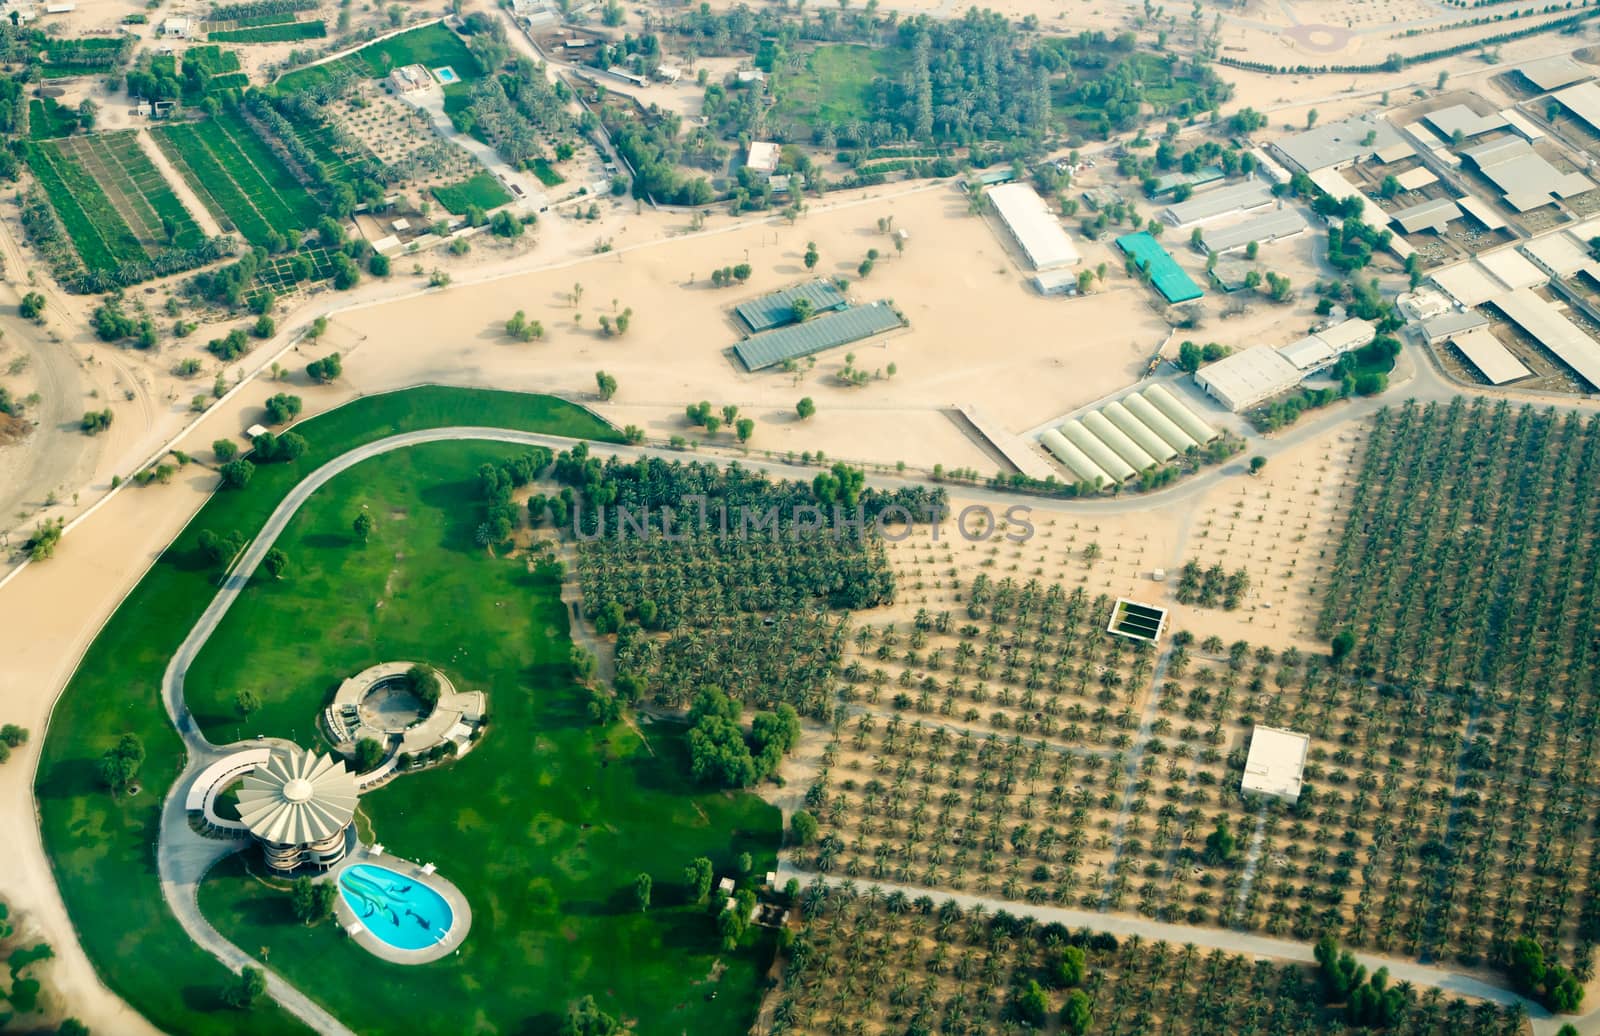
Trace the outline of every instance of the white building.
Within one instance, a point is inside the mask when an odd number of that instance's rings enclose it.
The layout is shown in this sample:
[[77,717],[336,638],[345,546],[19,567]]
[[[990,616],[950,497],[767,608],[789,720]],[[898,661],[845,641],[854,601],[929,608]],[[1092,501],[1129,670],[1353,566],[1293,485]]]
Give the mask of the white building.
[[1202,368],[1195,374],[1196,383],[1207,393],[1228,409],[1236,413],[1295,387],[1302,379],[1302,372],[1274,348],[1255,347],[1240,351]]
[[781,155],[781,149],[778,143],[755,141],[750,144],[745,166],[760,175],[769,176],[776,171]]
[[168,17],[160,25],[160,35],[165,38],[181,38],[186,39],[191,37],[193,33],[193,28],[191,20],[185,17]]
[[986,193],[999,217],[1034,270],[1046,271],[1077,264],[1081,257],[1068,235],[1035,190],[1027,184],[1009,183],[990,188]]
[[1241,788],[1243,794],[1273,797],[1292,804],[1297,801],[1301,791],[1305,763],[1309,745],[1308,735],[1281,729],[1257,725],[1253,730]]
[[433,79],[424,66],[419,63],[395,68],[390,72],[389,81],[396,92],[404,94],[426,89],[433,85]]

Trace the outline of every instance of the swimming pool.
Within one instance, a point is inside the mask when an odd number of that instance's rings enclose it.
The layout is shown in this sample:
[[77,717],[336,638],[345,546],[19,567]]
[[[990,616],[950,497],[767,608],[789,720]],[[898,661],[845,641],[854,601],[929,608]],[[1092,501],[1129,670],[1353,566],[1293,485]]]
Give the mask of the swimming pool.
[[338,879],[342,899],[370,933],[388,945],[401,950],[420,950],[434,945],[448,934],[453,920],[453,913],[447,901],[434,889],[420,880],[400,874],[384,867],[368,864],[355,864],[344,869]]
[[461,81],[459,77],[454,71],[452,66],[443,66],[432,70],[433,74],[437,77],[441,84],[447,85]]

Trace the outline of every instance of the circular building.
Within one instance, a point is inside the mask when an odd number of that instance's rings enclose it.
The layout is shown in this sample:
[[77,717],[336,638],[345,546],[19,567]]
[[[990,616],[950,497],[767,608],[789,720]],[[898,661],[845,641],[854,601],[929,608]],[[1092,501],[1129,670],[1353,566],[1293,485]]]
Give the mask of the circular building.
[[262,846],[268,865],[279,871],[293,871],[304,866],[328,868],[346,856],[358,794],[355,780],[342,761],[330,756],[321,756],[294,746],[274,747],[265,762],[244,777],[237,804],[240,821]]

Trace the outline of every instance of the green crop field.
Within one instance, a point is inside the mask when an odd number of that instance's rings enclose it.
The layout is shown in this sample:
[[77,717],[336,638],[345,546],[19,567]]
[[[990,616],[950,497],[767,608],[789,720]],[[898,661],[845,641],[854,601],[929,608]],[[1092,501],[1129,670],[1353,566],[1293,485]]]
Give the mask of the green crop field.
[[462,215],[470,205],[487,211],[512,201],[512,196],[494,175],[486,171],[480,171],[467,180],[449,186],[431,189],[434,196],[451,214]]
[[145,260],[149,255],[96,178],[72,157],[64,153],[56,141],[30,142],[27,147],[29,165],[64,226],[86,268],[92,271],[114,271],[125,263]]
[[[486,691],[490,726],[470,754],[442,768],[402,776],[361,800],[373,836],[399,857],[431,862],[464,892],[473,908],[472,928],[457,953],[427,968],[396,967],[371,956],[330,923],[309,929],[294,920],[288,896],[262,886],[238,859],[206,880],[199,898],[209,920],[238,946],[270,948],[270,961],[286,978],[364,1036],[460,1031],[460,1005],[469,1001],[483,1030],[556,1032],[565,1004],[589,992],[614,1015],[632,1018],[638,1035],[745,1033],[754,1017],[771,942],[755,941],[723,954],[713,914],[688,901],[681,872],[692,858],[708,856],[721,874],[734,873],[739,853],[751,852],[757,874],[772,866],[781,831],[778,811],[755,797],[691,786],[684,729],[677,723],[595,725],[586,712],[588,694],[569,677],[567,621],[559,570],[492,555],[473,540],[479,517],[477,469],[527,452],[526,448],[489,443],[438,443],[377,457],[336,478],[311,498],[277,541],[292,563],[282,581],[255,577],[188,670],[189,705],[210,737],[224,741],[261,733],[317,744],[314,722],[330,685],[380,659],[413,658],[434,662],[460,688]],[[648,913],[631,904],[637,874],[652,874],[656,890]],[[260,709],[242,722],[233,701],[245,687],[260,695]],[[352,517],[365,509],[377,527],[364,545],[351,530]]]
[[211,41],[243,44],[284,42],[320,38],[327,36],[325,23],[320,20],[295,22],[212,32],[207,35]]
[[792,76],[780,76],[778,83],[779,100],[774,114],[791,124],[808,126],[824,122],[842,122],[871,119],[870,99],[873,81],[879,77],[896,78],[909,65],[909,53],[899,49],[878,49],[855,45],[831,45],[818,48],[807,57],[804,71]]
[[253,245],[266,245],[270,234],[287,235],[291,230],[307,230],[321,217],[322,206],[237,112],[225,111],[201,122],[169,124],[151,132],[206,206],[223,224],[232,226]]
[[[164,795],[181,765],[182,743],[171,727],[159,697],[160,679],[171,655],[215,593],[214,573],[200,560],[196,539],[201,528],[256,529],[297,480],[352,447],[409,429],[459,424],[490,425],[615,441],[621,437],[587,412],[549,396],[428,387],[362,399],[296,426],[311,446],[298,462],[262,466],[246,490],[215,494],[153,565],[98,634],[63,693],[46,732],[35,785],[42,838],[75,929],[103,981],[162,1030],[198,1036],[273,1035],[304,1032],[293,1019],[269,1004],[253,1012],[221,1011],[218,995],[229,973],[188,939],[166,908],[153,873],[152,840]],[[96,779],[96,760],[126,732],[141,738],[147,754],[137,794],[113,800]]]
[[565,178],[560,175],[549,163],[547,159],[541,157],[535,159],[533,163],[533,171],[540,181],[547,187],[553,187],[565,182]]
[[71,138],[56,145],[62,154],[69,155],[94,177],[116,209],[152,255],[165,247],[194,248],[203,242],[205,236],[165,179],[140,146],[132,130]]
[[315,85],[343,72],[351,72],[371,78],[385,77],[392,68],[419,63],[431,68],[451,66],[463,83],[469,83],[482,76],[481,67],[458,35],[441,23],[436,22],[382,41],[372,43],[338,60],[291,71],[278,79],[276,85],[284,91],[301,90]]
[[29,137],[33,140],[45,140],[69,136],[77,130],[79,122],[76,110],[59,104],[51,97],[29,101]]

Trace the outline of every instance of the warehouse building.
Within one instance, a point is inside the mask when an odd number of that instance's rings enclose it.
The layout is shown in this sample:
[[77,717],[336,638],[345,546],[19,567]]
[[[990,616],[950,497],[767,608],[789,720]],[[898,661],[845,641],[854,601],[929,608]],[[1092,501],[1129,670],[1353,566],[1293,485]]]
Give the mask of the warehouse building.
[[1487,203],[1473,196],[1469,195],[1458,199],[1459,206],[1469,215],[1488,231],[1496,231],[1507,227],[1507,222]]
[[1282,729],[1258,725],[1253,728],[1240,791],[1246,795],[1259,795],[1277,799],[1292,804],[1297,802],[1302,789],[1303,774],[1309,746],[1309,735]]
[[1340,356],[1369,344],[1376,336],[1376,326],[1368,320],[1350,319],[1331,326],[1280,348],[1278,352],[1304,375],[1320,370],[1334,363]]
[[987,195],[1000,219],[1027,260],[1036,271],[1045,271],[1077,264],[1081,258],[1070,238],[1035,190],[1027,184],[1009,183],[988,189]]
[[1486,317],[1474,310],[1447,312],[1437,316],[1421,320],[1418,325],[1420,334],[1424,341],[1431,345],[1446,341],[1456,336],[1478,328],[1486,328],[1489,322]]
[[1122,252],[1133,259],[1136,266],[1147,274],[1152,284],[1173,305],[1203,297],[1203,291],[1162,246],[1149,233],[1141,231],[1116,238],[1115,243]]
[[1595,184],[1579,172],[1564,173],[1555,168],[1526,141],[1518,137],[1506,137],[1463,150],[1460,155],[1500,190],[1507,204],[1521,213],[1552,203],[1558,198],[1564,199],[1594,189]]
[[1463,140],[1468,140],[1493,130],[1507,126],[1506,118],[1498,113],[1482,117],[1464,104],[1456,104],[1425,115],[1422,120],[1444,141],[1453,142],[1458,132]]
[[1196,383],[1207,393],[1229,410],[1237,413],[1295,387],[1302,379],[1302,371],[1273,348],[1255,347],[1240,351],[1202,368],[1195,374]]
[[1481,326],[1449,336],[1449,340],[1491,385],[1501,385],[1529,376],[1532,372],[1494,336],[1487,327]]
[[1269,188],[1259,181],[1248,180],[1239,183],[1216,188],[1167,207],[1162,214],[1164,221],[1175,227],[1184,228],[1235,215],[1256,211],[1271,206],[1275,200]]
[[1427,230],[1441,235],[1447,229],[1448,223],[1462,217],[1462,211],[1451,198],[1439,198],[1424,201],[1399,210],[1389,216],[1390,221],[1398,225],[1405,233],[1412,234]]
[[1542,235],[1525,242],[1518,247],[1521,253],[1551,278],[1566,278],[1585,271],[1592,277],[1600,277],[1600,266],[1591,255],[1585,238],[1581,237],[1582,227],[1576,227]]
[[1347,180],[1337,169],[1329,168],[1309,173],[1308,177],[1317,189],[1337,201],[1343,201],[1352,197],[1362,198],[1363,202],[1368,201],[1358,188]]
[[1600,132],[1600,86],[1593,82],[1586,82],[1559,90],[1552,95],[1552,99],[1559,103],[1573,115],[1588,125],[1591,130]]
[[1273,142],[1271,146],[1290,169],[1310,173],[1326,169],[1340,169],[1372,156],[1385,163],[1396,161],[1413,154],[1413,149],[1387,119],[1370,113],[1341,121],[1327,123]]
[[1529,289],[1523,288],[1492,299],[1490,303],[1532,338],[1556,356],[1594,389],[1600,389],[1600,346],[1579,327],[1562,315],[1552,304]]
[[1246,220],[1227,226],[1203,229],[1202,235],[1206,250],[1216,255],[1247,247],[1249,243],[1267,244],[1296,236],[1306,231],[1308,224],[1302,215],[1294,208],[1282,208],[1261,213]]
[[1568,56],[1561,55],[1534,61],[1517,67],[1515,71],[1541,92],[1553,91],[1569,85],[1589,79],[1594,75],[1593,70],[1581,65]]

